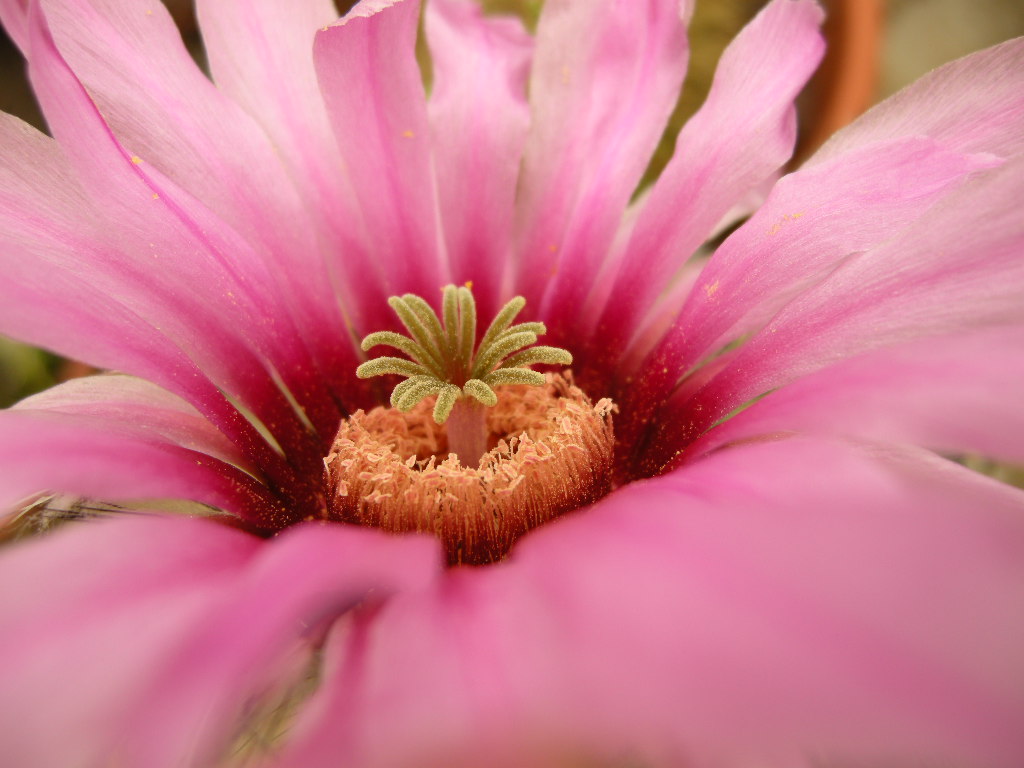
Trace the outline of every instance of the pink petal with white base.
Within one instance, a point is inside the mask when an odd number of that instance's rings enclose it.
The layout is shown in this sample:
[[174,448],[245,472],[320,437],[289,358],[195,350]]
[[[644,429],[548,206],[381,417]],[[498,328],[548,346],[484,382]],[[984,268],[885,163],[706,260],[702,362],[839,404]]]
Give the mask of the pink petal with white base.
[[609,350],[616,350],[629,341],[641,318],[625,308],[648,305],[730,209],[783,165],[792,154],[796,133],[794,101],[821,59],[825,47],[819,29],[823,14],[818,4],[809,0],[774,0],[729,45],[718,64],[713,85],[704,105],[679,133],[674,156],[643,205],[628,248],[620,264],[616,288],[597,330]]
[[922,341],[879,351],[835,365],[802,378],[764,398],[709,433],[686,450],[686,456],[695,457],[730,442],[748,440],[759,436],[793,432],[854,437],[921,445],[955,453],[975,453],[1024,465],[1024,330],[1016,327]]
[[[372,277],[392,293],[411,292],[431,297],[447,279],[447,268],[442,259],[430,155],[430,132],[424,90],[414,50],[419,16],[419,0],[361,0],[342,21],[316,33],[314,45],[315,67],[335,137],[360,205],[377,273]],[[391,321],[384,306],[379,317]]]
[[1024,115],[1024,38],[1017,38],[939,67],[872,109],[852,124],[835,134],[808,162],[810,166],[875,142],[901,136],[926,135],[953,149],[965,152],[986,152],[1006,157],[1024,152],[1024,135],[1020,128]]
[[[436,765],[562,765],[573,757],[676,766],[713,748],[713,754],[813,756],[854,764],[1019,765],[1024,755],[1019,723],[1024,716],[1024,495],[953,466],[904,455],[882,463],[848,448],[821,442],[792,441],[731,450],[683,472],[623,489],[590,511],[528,536],[505,567],[455,574],[430,595],[395,599],[370,621],[332,640],[334,674],[324,684],[318,715],[298,724],[288,764],[327,767],[330,755],[373,766]],[[348,726],[339,730],[332,715],[345,712]]]
[[494,267],[509,258],[514,199],[521,155],[529,120],[526,86],[533,41],[517,19],[484,17],[476,3],[465,0],[433,0],[425,11],[425,27],[432,54],[434,81],[429,107],[441,214],[453,281],[460,284],[470,279],[481,316],[491,316],[498,308],[500,270]]
[[534,303],[545,297],[540,306],[544,320],[556,327],[570,320],[585,296],[615,233],[620,218],[643,173],[674,106],[687,67],[686,25],[692,12],[692,0],[651,0],[641,3],[604,0],[583,3],[564,0],[545,3],[538,26],[536,50],[530,86],[532,124],[523,164],[512,289]]

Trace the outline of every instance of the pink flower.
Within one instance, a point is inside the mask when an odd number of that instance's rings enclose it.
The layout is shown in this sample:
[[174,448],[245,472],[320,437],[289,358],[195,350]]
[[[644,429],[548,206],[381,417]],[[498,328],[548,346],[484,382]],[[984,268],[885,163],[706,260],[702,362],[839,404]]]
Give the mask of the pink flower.
[[[534,41],[513,20],[483,17],[465,0],[432,0],[425,13],[434,80],[427,100],[413,49],[420,9],[414,0],[365,0],[339,23],[328,0],[199,0],[198,8],[215,87],[194,67],[162,5],[134,0],[0,0],[0,17],[24,52],[54,140],[2,116],[0,331],[120,373],[72,381],[0,413],[0,505],[14,511],[40,491],[118,502],[155,513],[71,525],[0,554],[0,745],[10,766],[207,766],[251,761],[280,766],[767,765],[1022,765],[1024,754],[1024,494],[942,457],[969,453],[1024,463],[1024,41],[1015,40],[939,69],[840,133],[800,170],[778,180],[751,217],[706,258],[697,249],[780,172],[795,142],[794,98],[821,57],[820,10],[812,0],[773,0],[725,52],[709,99],[679,135],[673,160],[651,188],[632,198],[684,78],[689,0],[548,0]],[[342,419],[382,396],[354,373],[363,358],[353,337],[395,325],[386,297],[407,291],[433,299],[442,285],[470,281],[484,319],[518,292],[556,345],[570,349],[581,389],[616,401],[615,490],[593,505],[528,533],[505,559],[481,568],[446,568],[436,540],[335,522],[302,522],[325,512],[324,462]],[[210,519],[157,513],[156,499],[188,499],[225,512]]]

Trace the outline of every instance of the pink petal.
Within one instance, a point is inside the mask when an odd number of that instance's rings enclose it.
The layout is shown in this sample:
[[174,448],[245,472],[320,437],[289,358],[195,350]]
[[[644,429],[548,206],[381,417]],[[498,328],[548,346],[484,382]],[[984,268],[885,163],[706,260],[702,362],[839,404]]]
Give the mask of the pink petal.
[[526,84],[533,42],[518,20],[483,16],[478,5],[466,0],[433,0],[425,11],[425,28],[432,55],[434,82],[429,108],[441,216],[453,280],[458,284],[470,279],[482,318],[497,312],[501,265],[510,257],[512,218],[519,163],[529,121]]
[[[828,443],[791,441],[730,450],[683,472],[621,490],[592,511],[543,528],[523,541],[508,566],[457,572],[427,595],[397,597],[373,619],[348,626],[329,643],[332,670],[283,762],[290,765],[532,765],[628,761],[654,765],[704,764],[773,764],[768,756],[785,755],[794,766],[802,754],[858,765],[931,764],[1013,766],[1024,760],[1024,652],[1024,497],[954,466],[905,456],[879,461]],[[746,756],[733,763],[722,755]]]
[[877,106],[833,137],[807,163],[813,165],[878,141],[900,136],[927,135],[947,146],[963,152],[989,152],[1006,158],[1024,151],[1024,136],[1020,128],[1024,115],[1024,38],[1017,38],[939,67]]
[[319,641],[324,628],[343,616],[362,607],[371,612],[395,593],[417,593],[441,574],[441,551],[430,537],[394,536],[357,527],[315,524],[291,529],[274,540],[239,578],[227,599],[192,629],[189,638],[163,660],[152,690],[155,695],[129,718],[131,736],[123,747],[129,764],[172,767],[182,764],[182,749],[210,758],[225,754],[249,700],[267,685],[267,678],[294,654],[297,645],[311,646]]
[[[1,649],[7,664],[0,668],[0,710],[9,715],[0,730],[22,765],[94,765],[115,756],[125,764],[153,766],[210,765],[228,755],[249,707],[298,658],[309,658],[322,628],[366,599],[379,603],[397,590],[415,589],[431,581],[439,565],[436,543],[425,539],[399,538],[342,526],[315,526],[296,529],[268,543],[207,522],[149,517],[78,526],[8,553],[0,561],[4,586],[17,585],[0,598]],[[46,729],[22,728],[14,712],[26,706],[47,716],[34,719]],[[69,580],[67,568],[82,575]],[[46,736],[60,731],[61,739]]]
[[27,46],[28,30],[28,5],[31,0],[0,0],[0,21],[9,37],[19,48],[23,49]]
[[[91,200],[91,208],[72,212],[78,220],[93,215],[72,231],[38,225],[38,198],[44,196],[42,185],[30,188],[31,194],[16,199],[11,214],[16,230],[27,230],[16,269],[32,274],[46,268],[39,258],[56,259],[66,277],[76,282],[80,262],[86,264],[87,289],[105,294],[91,311],[101,311],[106,303],[124,302],[186,351],[222,389],[246,404],[266,424],[273,425],[276,440],[298,458],[312,445],[318,455],[309,460],[319,462],[319,448],[274,380],[279,377],[325,434],[337,427],[338,411],[289,316],[272,275],[254,256],[251,248],[205,208],[157,170],[135,162],[114,139],[93,104],[53,46],[36,5],[30,73],[54,133],[68,151]],[[31,260],[22,256],[30,248]],[[24,163],[13,160],[16,170]]]
[[253,475],[256,471],[238,449],[199,412],[180,398],[144,380],[124,375],[110,374],[73,379],[24,400],[14,406],[12,410],[59,414],[65,417],[64,423],[90,424],[121,435],[163,441],[205,454],[244,469]]
[[[685,418],[696,435],[734,409],[771,390],[835,361],[872,349],[920,337],[952,334],[971,326],[1024,323],[1024,262],[1019,257],[1024,244],[1024,224],[1017,201],[1024,197],[1024,161],[1009,161],[1001,168],[981,174],[937,204],[907,230],[874,249],[852,256],[823,281],[795,299],[732,356],[724,370],[692,397],[683,393],[663,413],[665,429]],[[657,452],[673,452],[677,448],[656,437]],[[651,455],[652,466],[661,460]]]
[[720,247],[703,271],[665,339],[652,357],[651,370],[665,372],[644,382],[648,398],[664,397],[683,374],[735,339],[760,329],[776,311],[843,263],[843,259],[892,239],[894,233],[919,217],[972,174],[996,162],[989,156],[967,156],[945,150],[932,139],[916,137],[870,145],[861,151],[781,178],[760,210]]
[[882,350],[845,361],[803,378],[775,392],[710,432],[686,451],[692,457],[732,441],[787,432],[854,436],[874,440],[915,443],[954,453],[974,452],[1009,462],[1024,463],[1024,330],[1021,326],[916,342]]
[[[321,256],[332,266],[338,287],[346,300],[346,310],[358,328],[366,324],[363,308],[386,302],[384,287],[374,280],[374,265],[369,256],[366,233],[327,114],[314,67],[313,42],[316,31],[335,21],[339,16],[332,0],[303,0],[284,4],[273,0],[200,0],[196,6],[211,71],[218,89],[239,104],[257,121],[273,142],[273,148],[295,178],[305,215],[319,228],[330,247]],[[307,273],[297,269],[301,287],[308,292],[313,287]]]
[[442,262],[437,224],[437,210],[430,156],[430,129],[423,86],[414,50],[419,12],[418,0],[362,0],[339,22],[318,32],[314,44],[315,67],[335,137],[354,189],[373,250],[372,255],[379,281],[392,293],[408,291],[432,298],[446,279],[446,270]]
[[585,3],[557,0],[545,3],[538,28],[536,52],[530,86],[532,125],[524,157],[520,197],[514,289],[533,303],[543,296],[542,315],[555,326],[570,318],[584,298],[616,231],[618,222],[645,169],[674,106],[687,67],[686,23],[692,12],[692,0],[651,0],[639,4],[600,0]]
[[8,548],[0,559],[0,722],[5,761],[27,768],[49,766],[90,767],[110,761],[117,743],[127,735],[124,726],[134,707],[152,695],[152,682],[166,657],[223,599],[233,577],[259,549],[261,540],[207,521],[142,516],[69,526],[52,535]]
[[0,480],[0,514],[14,511],[24,502],[41,493],[58,492],[108,501],[159,499],[189,499],[234,513],[260,527],[274,528],[304,511],[283,509],[264,486],[240,470],[204,453],[181,447],[160,434],[159,430],[133,429],[103,418],[70,418],[65,414],[25,409],[0,411],[0,462],[5,468]]
[[679,133],[673,159],[655,185],[643,207],[628,248],[618,266],[617,283],[598,328],[609,351],[619,350],[630,338],[642,317],[635,308],[648,306],[677,271],[731,209],[779,169],[792,154],[796,132],[794,101],[821,59],[825,47],[819,28],[824,13],[814,1],[774,0],[729,45],[718,64],[712,89],[704,105]]
[[[138,247],[181,248],[196,261],[197,242],[212,252],[207,258],[228,263],[235,284],[229,294],[219,291],[211,301],[250,313],[241,322],[258,327],[268,313],[274,315],[273,331],[254,335],[278,369],[277,374],[293,391],[316,424],[332,429],[339,415],[320,377],[307,375],[319,367],[353,378],[354,352],[345,335],[325,332],[343,324],[331,283],[295,189],[262,131],[236,106],[218,93],[190,59],[166,10],[156,5],[150,14],[130,0],[119,0],[99,8],[88,3],[47,0],[34,15],[40,38],[28,53],[35,88],[55,136],[63,143],[91,195],[110,214],[126,206],[141,229]],[[99,147],[84,141],[85,121],[98,119],[88,113],[98,109],[104,117],[98,131],[111,132],[116,142],[105,158],[112,137],[104,136]],[[62,80],[64,90],[88,92],[54,96]],[[131,188],[147,194],[140,200],[127,193]]]

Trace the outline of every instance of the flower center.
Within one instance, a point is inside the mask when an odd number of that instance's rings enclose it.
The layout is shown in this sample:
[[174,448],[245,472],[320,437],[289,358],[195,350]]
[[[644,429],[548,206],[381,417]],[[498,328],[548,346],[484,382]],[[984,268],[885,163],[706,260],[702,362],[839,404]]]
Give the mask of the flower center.
[[572,356],[562,348],[531,346],[545,330],[542,323],[511,324],[526,302],[517,296],[500,311],[473,352],[476,327],[475,305],[468,289],[449,286],[444,290],[443,323],[421,298],[409,295],[389,300],[411,337],[389,332],[372,333],[362,342],[365,350],[382,343],[400,350],[413,359],[382,357],[363,364],[356,373],[362,378],[390,373],[408,377],[391,394],[391,407],[358,412],[343,422],[325,463],[328,513],[334,519],[401,532],[427,532],[443,541],[450,564],[485,564],[502,558],[520,535],[557,516],[595,501],[610,490],[614,444],[611,414],[616,406],[606,398],[595,404],[572,382],[571,372],[546,375],[525,367],[537,363],[569,365]]

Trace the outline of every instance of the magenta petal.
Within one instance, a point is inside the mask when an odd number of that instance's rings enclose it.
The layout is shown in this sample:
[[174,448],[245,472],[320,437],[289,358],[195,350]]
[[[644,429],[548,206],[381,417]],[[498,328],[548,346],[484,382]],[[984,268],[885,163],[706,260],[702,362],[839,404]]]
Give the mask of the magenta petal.
[[679,133],[673,158],[644,202],[627,250],[616,269],[617,285],[599,325],[605,343],[613,350],[628,342],[643,316],[637,309],[646,308],[724,216],[750,192],[773,175],[792,154],[796,133],[794,101],[822,57],[825,46],[819,30],[823,14],[815,1],[774,0],[739,34],[722,55],[707,101]]
[[1020,127],[1024,114],[1024,38],[1017,38],[939,67],[872,109],[849,126],[835,134],[807,163],[812,165],[878,141],[902,136],[927,135],[947,146],[963,152],[989,152],[1006,158],[1024,151],[1024,135]]
[[538,26],[536,50],[530,84],[531,130],[524,156],[518,215],[514,290],[533,302],[543,297],[542,316],[555,327],[565,326],[577,312],[617,231],[618,222],[647,165],[677,99],[687,62],[686,24],[692,12],[692,0],[651,0],[644,3],[557,1],[545,3]]
[[926,340],[882,350],[843,362],[802,378],[775,392],[709,433],[686,450],[693,457],[729,442],[786,432],[855,436],[865,439],[919,444],[954,453],[976,453],[1024,465],[1024,328],[1017,327]]
[[465,0],[433,0],[425,11],[425,27],[432,54],[434,81],[429,107],[441,216],[453,280],[460,284],[470,279],[481,317],[491,317],[498,307],[501,271],[498,267],[510,257],[512,219],[520,159],[529,121],[526,87],[533,41],[517,19],[484,17],[476,3]]
[[408,291],[432,298],[447,278],[439,246],[436,202],[430,155],[431,138],[423,86],[414,51],[419,13],[419,0],[362,0],[339,22],[316,33],[313,53],[319,82],[335,137],[359,204],[369,241],[376,280],[392,293]]
[[747,756],[740,764],[765,764],[766,755],[807,755],[858,765],[932,764],[1014,766],[1024,761],[1024,556],[1024,495],[951,466],[907,457],[882,461],[827,443],[790,441],[731,450],[669,477],[628,486],[589,512],[540,530],[522,542],[508,566],[455,574],[427,595],[395,598],[373,620],[353,626],[332,641],[333,671],[307,721],[298,724],[289,765],[328,766],[340,759],[366,765],[552,765],[584,757],[678,766],[706,749]]

